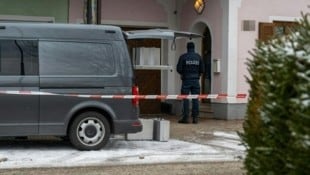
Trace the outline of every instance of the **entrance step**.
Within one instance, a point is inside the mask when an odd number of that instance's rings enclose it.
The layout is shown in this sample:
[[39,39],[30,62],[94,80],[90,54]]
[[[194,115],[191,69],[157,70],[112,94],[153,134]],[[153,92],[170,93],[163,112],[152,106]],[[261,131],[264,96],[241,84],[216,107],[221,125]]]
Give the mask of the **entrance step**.
[[210,118],[210,119],[214,118],[213,113],[214,115],[214,111],[212,110],[211,103],[200,103],[199,112],[200,112],[199,117],[204,118]]
[[201,113],[213,113],[213,111],[210,103],[200,103],[199,110]]

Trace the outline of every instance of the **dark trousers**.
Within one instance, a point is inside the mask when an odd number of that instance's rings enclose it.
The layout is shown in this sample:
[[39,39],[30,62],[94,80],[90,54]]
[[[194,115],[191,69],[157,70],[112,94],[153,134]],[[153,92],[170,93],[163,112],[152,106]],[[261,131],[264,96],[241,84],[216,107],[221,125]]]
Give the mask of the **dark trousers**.
[[[200,88],[199,79],[194,79],[196,80],[184,80],[182,81],[181,94],[184,95],[190,95],[188,94],[196,95],[200,94]],[[191,114],[193,118],[197,118],[199,114],[199,106],[198,99],[192,99],[192,114]],[[184,99],[183,102],[183,119],[186,120],[188,119],[189,115],[189,101],[188,99]]]

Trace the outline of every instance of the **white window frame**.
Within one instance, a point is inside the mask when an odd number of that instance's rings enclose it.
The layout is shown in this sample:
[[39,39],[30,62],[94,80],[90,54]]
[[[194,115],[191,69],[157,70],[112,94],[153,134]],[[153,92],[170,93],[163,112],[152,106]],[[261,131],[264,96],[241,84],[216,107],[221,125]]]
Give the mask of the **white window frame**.
[[295,22],[301,19],[301,17],[297,17],[283,16],[269,16],[269,22],[273,23],[271,22],[276,21],[280,21],[291,22]]

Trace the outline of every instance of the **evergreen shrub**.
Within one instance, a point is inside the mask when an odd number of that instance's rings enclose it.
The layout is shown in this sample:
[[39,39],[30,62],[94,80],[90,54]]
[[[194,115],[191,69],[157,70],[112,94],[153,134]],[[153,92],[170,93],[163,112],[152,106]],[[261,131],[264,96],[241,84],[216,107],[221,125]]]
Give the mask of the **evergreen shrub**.
[[243,125],[244,131],[240,135],[247,151],[244,163],[247,174],[278,175],[283,175],[290,174],[295,175],[310,174],[310,18],[310,14],[303,14],[298,26],[290,35],[280,38],[276,38],[265,43],[261,42],[257,43],[257,47],[251,52],[253,58],[248,60],[248,64],[249,76],[247,80],[250,86],[249,99],[245,120]]

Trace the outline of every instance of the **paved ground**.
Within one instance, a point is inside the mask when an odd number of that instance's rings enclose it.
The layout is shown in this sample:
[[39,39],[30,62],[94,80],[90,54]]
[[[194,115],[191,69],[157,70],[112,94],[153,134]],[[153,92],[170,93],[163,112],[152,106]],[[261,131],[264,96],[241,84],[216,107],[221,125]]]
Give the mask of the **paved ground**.
[[47,168],[25,169],[3,170],[0,171],[0,175],[241,175],[245,172],[241,170],[242,166],[241,162],[226,162],[224,163],[220,162],[214,163],[197,163],[167,164],[145,165],[133,165],[115,166],[93,167],[87,167],[65,168]]
[[[235,161],[231,162],[210,162],[182,163],[176,163],[145,165],[132,165],[110,166],[94,166],[86,167],[64,168],[52,168],[18,169],[0,169],[0,174],[12,175],[27,174],[41,174],[52,175],[56,174],[77,175],[87,174],[96,175],[114,174],[119,175],[124,174],[128,175],[133,174],[152,174],[156,175],[163,174],[171,174],[188,175],[192,174],[201,175],[224,175],[228,174],[234,175],[243,174],[242,165],[242,161]],[[212,139],[215,131],[226,131],[224,132],[242,131],[242,120],[233,121],[215,120],[208,117],[202,117],[197,125],[191,124],[177,124],[178,117],[172,116],[166,116],[163,118],[170,120],[170,125],[171,129],[170,136],[173,139],[181,140],[206,145],[211,144],[208,141]]]

